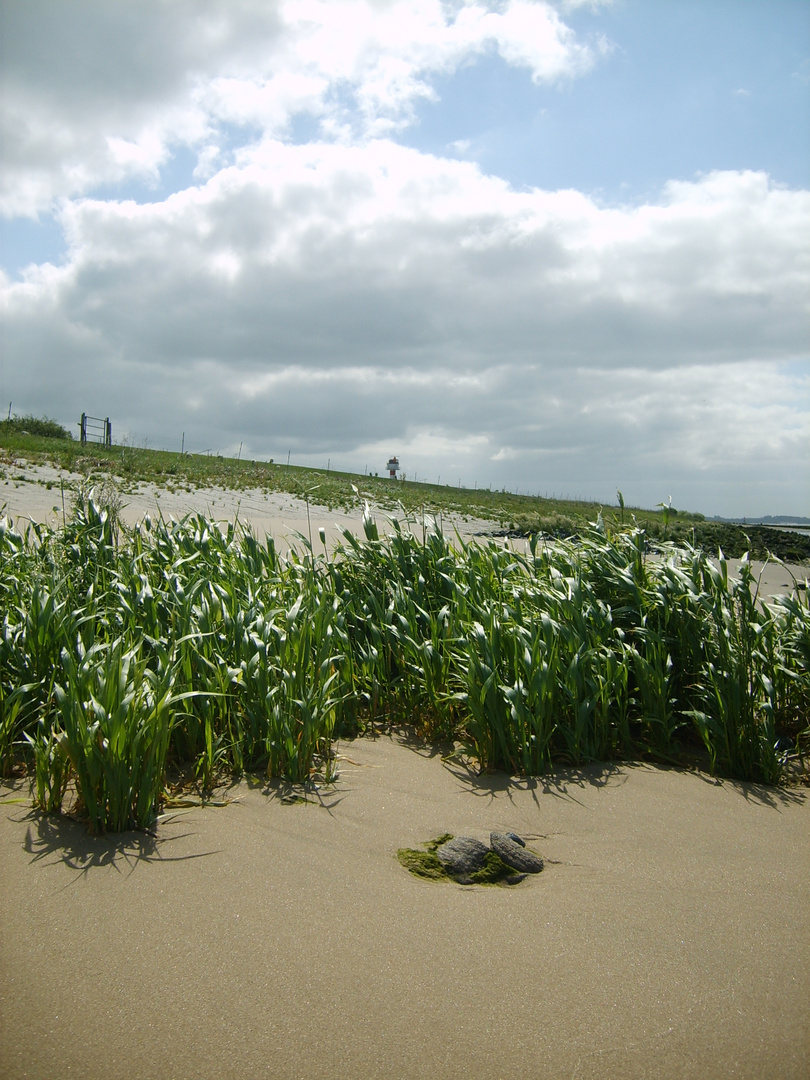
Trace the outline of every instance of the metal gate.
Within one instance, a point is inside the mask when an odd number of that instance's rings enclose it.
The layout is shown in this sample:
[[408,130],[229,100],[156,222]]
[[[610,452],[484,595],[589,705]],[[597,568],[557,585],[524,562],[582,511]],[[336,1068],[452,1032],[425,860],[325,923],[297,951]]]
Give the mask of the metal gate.
[[106,446],[112,446],[111,422],[109,418],[102,419],[89,416],[85,413],[82,413],[80,425],[81,429],[81,443],[96,442]]

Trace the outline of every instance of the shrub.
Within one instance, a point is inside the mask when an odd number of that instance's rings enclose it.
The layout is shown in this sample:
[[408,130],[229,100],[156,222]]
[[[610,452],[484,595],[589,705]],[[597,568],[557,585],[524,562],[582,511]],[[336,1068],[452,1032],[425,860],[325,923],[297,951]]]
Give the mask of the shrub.
[[4,421],[0,421],[0,430],[10,433],[28,434],[34,436],[67,440],[72,440],[71,432],[55,420],[45,416],[38,418],[30,415],[13,416]]

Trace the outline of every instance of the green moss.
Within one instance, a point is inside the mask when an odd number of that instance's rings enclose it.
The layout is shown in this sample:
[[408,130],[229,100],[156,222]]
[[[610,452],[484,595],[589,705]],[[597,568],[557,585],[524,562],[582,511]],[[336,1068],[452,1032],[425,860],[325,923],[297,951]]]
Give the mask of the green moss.
[[446,833],[426,843],[424,846],[429,852],[434,852],[441,846],[454,838],[452,834]]
[[475,884],[487,885],[507,885],[516,883],[519,876],[515,870],[507,865],[493,850],[486,855],[483,867],[470,876]]
[[397,858],[401,865],[410,872],[417,876],[432,880],[451,880],[434,851],[422,851],[415,849],[404,848],[397,851]]

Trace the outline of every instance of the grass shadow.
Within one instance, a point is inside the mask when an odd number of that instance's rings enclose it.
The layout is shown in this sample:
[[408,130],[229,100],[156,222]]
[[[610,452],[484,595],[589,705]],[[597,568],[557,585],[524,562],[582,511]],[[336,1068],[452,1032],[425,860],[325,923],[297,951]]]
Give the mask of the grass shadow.
[[285,806],[298,805],[309,805],[318,806],[330,812],[343,801],[346,792],[339,789],[340,776],[334,782],[320,783],[315,781],[293,782],[277,777],[269,779],[255,776],[245,776],[244,781],[249,789],[258,791],[264,796]]
[[469,761],[461,759],[444,760],[445,768],[475,796],[494,800],[501,795],[511,799],[514,792],[530,792],[535,802],[539,802],[539,796],[549,795],[575,802],[581,802],[576,796],[576,791],[583,792],[587,789],[600,789],[625,783],[627,776],[624,765],[611,762],[605,763],[594,763],[578,767],[572,766],[561,767],[537,776],[515,776],[500,771],[480,773]]
[[[111,867],[120,873],[128,875],[141,863],[186,861],[213,855],[216,851],[177,855],[173,855],[169,846],[191,834],[187,832],[164,836],[142,831],[131,831],[94,836],[89,833],[85,825],[69,817],[47,814],[31,809],[17,821],[28,822],[23,847],[31,862],[52,865],[59,861],[82,876],[101,868]],[[181,815],[174,813],[163,816],[162,825]]]
[[808,800],[808,791],[798,787],[779,787],[714,776],[699,768],[677,766],[655,762],[637,761],[592,763],[578,767],[571,766],[561,767],[535,777],[512,776],[503,772],[479,773],[470,762],[455,760],[444,761],[446,768],[476,796],[493,799],[503,795],[509,798],[514,791],[532,791],[536,802],[540,795],[549,795],[577,802],[576,791],[620,786],[628,781],[628,769],[642,769],[668,773],[673,772],[695,776],[705,784],[730,789],[750,803],[779,810],[788,806],[805,805]]
[[439,758],[444,759],[454,751],[455,744],[452,740],[444,739],[431,740],[421,736],[411,727],[405,724],[394,723],[383,733],[392,737],[401,745],[427,759]]
[[808,798],[807,790],[794,787],[779,787],[726,778],[714,777],[704,773],[697,773],[700,779],[713,786],[724,787],[736,793],[747,802],[779,811],[789,806],[806,805]]

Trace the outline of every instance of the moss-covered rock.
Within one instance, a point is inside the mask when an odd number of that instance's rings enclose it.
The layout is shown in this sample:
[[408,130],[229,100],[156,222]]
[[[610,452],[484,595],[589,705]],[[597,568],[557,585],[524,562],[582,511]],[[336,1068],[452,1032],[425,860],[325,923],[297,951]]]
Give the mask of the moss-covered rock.
[[397,859],[404,868],[418,877],[436,881],[451,881],[463,884],[506,886],[516,885],[525,879],[526,874],[517,872],[514,868],[509,866],[492,850],[487,851],[477,869],[460,877],[453,875],[437,856],[437,850],[455,838],[450,834],[444,834],[423,844],[421,849],[404,848],[397,851]]

